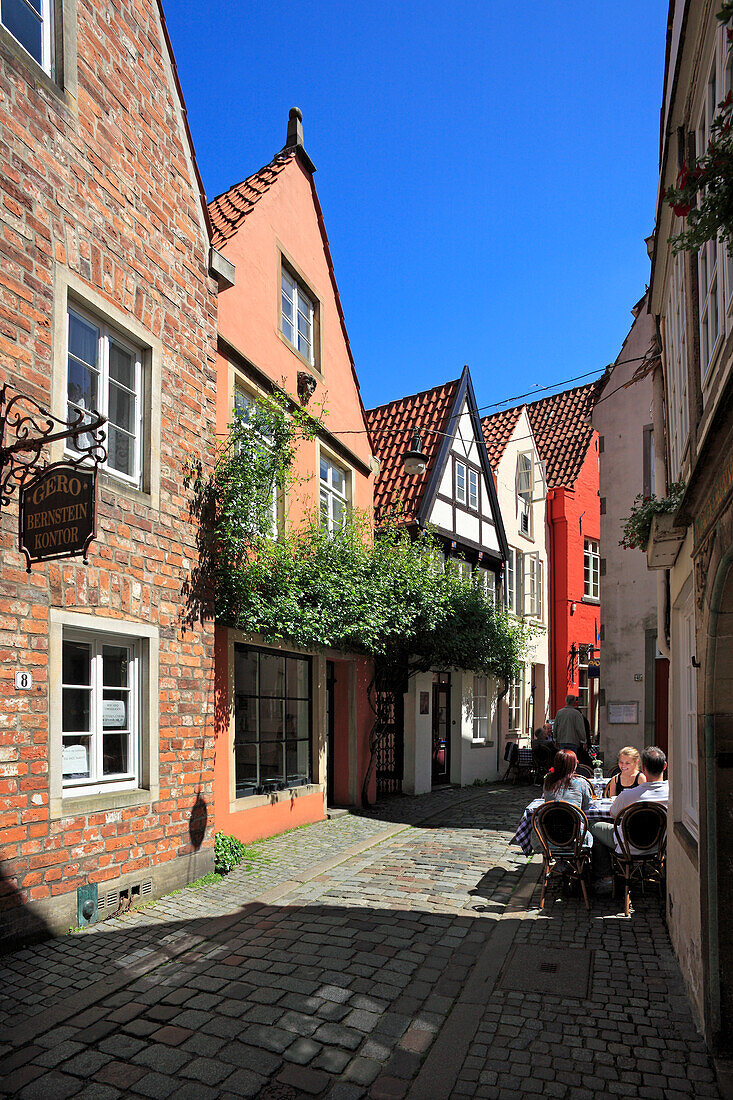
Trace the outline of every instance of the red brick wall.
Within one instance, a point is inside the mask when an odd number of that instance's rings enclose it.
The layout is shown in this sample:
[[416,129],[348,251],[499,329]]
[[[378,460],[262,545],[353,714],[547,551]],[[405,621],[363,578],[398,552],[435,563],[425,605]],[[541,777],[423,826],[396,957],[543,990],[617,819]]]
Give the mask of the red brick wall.
[[[196,562],[196,527],[189,514],[189,493],[184,484],[187,456],[206,456],[214,427],[216,286],[208,275],[208,242],[169,74],[156,0],[108,5],[78,0],[78,108],[53,91],[0,40],[0,380],[50,405],[55,264],[67,269],[104,298],[146,327],[163,345],[159,510],[144,495],[122,490],[108,477],[99,494],[98,532],[86,567],[77,560],[35,566],[28,576],[17,548],[17,500],[0,514],[0,842],[4,877],[1,884],[8,905],[71,894],[82,882],[107,881],[190,854],[189,817],[199,792],[207,804],[209,826],[213,825],[213,627],[186,623],[186,586]],[[158,625],[160,634],[160,801],[134,808],[49,820],[48,688],[48,607],[58,607]],[[16,694],[12,676],[21,667],[33,671],[34,691]],[[210,850],[213,830],[208,827],[202,850]]]

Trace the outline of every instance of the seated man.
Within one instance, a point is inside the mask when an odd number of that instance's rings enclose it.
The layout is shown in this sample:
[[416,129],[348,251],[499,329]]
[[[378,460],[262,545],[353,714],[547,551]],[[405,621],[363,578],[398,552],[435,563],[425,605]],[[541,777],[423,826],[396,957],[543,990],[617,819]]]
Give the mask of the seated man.
[[[627,807],[637,802],[649,801],[661,804],[667,809],[669,783],[663,778],[666,765],[666,756],[660,748],[652,746],[644,749],[641,754],[642,769],[647,778],[646,782],[623,791],[614,799],[610,811],[614,819]],[[596,873],[607,872],[610,868],[610,855],[608,850],[614,848],[614,822],[600,821],[591,826],[592,835],[599,841],[596,851]],[[610,879],[604,879],[596,883],[601,886],[610,884]]]

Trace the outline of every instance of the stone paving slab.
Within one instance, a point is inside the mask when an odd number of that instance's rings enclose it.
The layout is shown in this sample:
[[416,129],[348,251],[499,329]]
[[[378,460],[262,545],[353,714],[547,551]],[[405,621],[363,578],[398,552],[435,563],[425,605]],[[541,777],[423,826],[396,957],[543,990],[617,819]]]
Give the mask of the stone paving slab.
[[[62,938],[78,949],[97,943],[87,960],[126,957],[136,972],[124,981],[112,970],[109,992],[55,1024],[26,1013],[0,1066],[2,1095],[26,1097],[260,1097],[284,1100],[305,1096],[342,1100],[460,1097],[661,1097],[704,1096],[719,1097],[710,1060],[692,1022],[655,896],[637,899],[629,919],[608,899],[595,899],[589,916],[579,899],[550,896],[543,916],[537,910],[536,867],[509,843],[531,789],[497,787],[444,792],[421,799],[398,799],[343,834],[336,830],[345,817],[275,839],[283,861],[272,860],[253,887],[243,874],[219,886],[183,892],[119,923],[100,925],[93,934]],[[594,952],[590,995],[583,998],[505,990],[498,984],[509,950],[541,945],[554,960],[570,945]],[[312,859],[317,850],[327,868],[304,882],[297,859]],[[62,972],[66,952],[41,956]],[[34,951],[26,955],[26,974],[32,972]],[[628,973],[645,974],[641,983],[630,982]],[[171,957],[158,955],[165,940]]]

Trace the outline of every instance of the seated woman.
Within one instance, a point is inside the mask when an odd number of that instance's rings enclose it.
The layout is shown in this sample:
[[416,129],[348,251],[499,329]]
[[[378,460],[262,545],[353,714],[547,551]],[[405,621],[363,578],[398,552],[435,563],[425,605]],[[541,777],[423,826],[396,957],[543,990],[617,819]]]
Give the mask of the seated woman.
[[[571,803],[586,813],[592,801],[592,787],[586,780],[576,774],[578,763],[577,755],[571,750],[561,750],[556,753],[552,767],[546,775],[543,793],[543,801],[562,801]],[[583,840],[583,847],[591,847],[593,840],[589,830]],[[533,846],[534,848],[536,839],[533,835]]]
[[625,747],[620,750],[618,757],[619,773],[611,778],[604,791],[604,798],[616,798],[622,791],[635,788],[641,783],[646,783],[646,777],[640,769],[640,753],[633,747]]

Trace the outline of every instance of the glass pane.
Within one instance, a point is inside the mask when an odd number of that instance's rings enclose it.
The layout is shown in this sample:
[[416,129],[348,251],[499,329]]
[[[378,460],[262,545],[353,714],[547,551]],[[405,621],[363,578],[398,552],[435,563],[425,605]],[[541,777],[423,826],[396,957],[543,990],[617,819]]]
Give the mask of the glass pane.
[[62,728],[64,732],[88,732],[91,728],[90,722],[91,704],[91,690],[82,688],[63,688],[62,699]]
[[293,308],[292,301],[289,295],[282,293],[282,312],[284,317],[292,324],[293,318]]
[[312,317],[313,306],[309,298],[298,288],[298,309],[308,318]]
[[306,699],[305,701],[289,701],[286,703],[285,720],[285,733],[287,738],[308,738],[309,734],[309,704]]
[[332,502],[333,506],[333,527],[334,531],[338,531],[343,527],[345,519],[345,511],[346,511],[344,503],[337,498],[334,497]]
[[136,397],[132,394],[111,382],[109,388],[109,419],[110,423],[134,435],[136,427]]
[[288,742],[286,746],[286,761],[287,781],[290,786],[310,782],[310,757],[308,741]]
[[135,444],[134,437],[115,427],[111,423],[107,425],[108,433],[107,445],[108,451],[108,463],[109,467],[130,477],[134,476],[134,466]]
[[282,289],[283,297],[287,296],[292,299],[294,295],[295,285],[293,281],[284,269],[282,271],[282,281],[281,285]]
[[287,692],[288,698],[294,698],[307,699],[309,694],[309,663],[307,659],[291,658],[287,658]]
[[62,754],[62,771],[64,779],[75,779],[88,778],[90,774],[90,737],[63,737]]
[[110,339],[109,348],[109,371],[110,379],[121,384],[130,390],[135,390],[135,358],[131,353]]
[[103,645],[103,686],[108,687],[129,687],[129,651],[127,647],[111,645]]
[[257,740],[257,724],[258,702],[256,698],[237,694],[235,700],[235,743],[251,742]]
[[103,691],[102,714],[103,730],[130,730],[129,701],[129,692],[125,690],[108,690]]
[[235,745],[236,792],[238,797],[248,794],[254,793],[252,788],[256,788],[258,784],[257,757],[258,747],[252,744]]
[[280,699],[265,699],[260,699],[260,741],[282,739],[284,724],[284,701]]
[[97,371],[69,355],[68,362],[67,385],[67,400],[85,410],[97,409],[98,399],[98,376]]
[[281,742],[262,743],[259,747],[260,751],[260,771],[261,783],[267,788],[268,786],[275,787],[285,783],[284,762],[284,746]]
[[2,0],[2,23],[40,65],[42,62],[42,23],[40,19],[23,0]]
[[346,486],[345,472],[333,464],[331,467],[331,475],[333,488],[340,494],[345,496]]
[[311,346],[307,338],[299,333],[298,338],[298,349],[302,356],[309,361],[311,361]]
[[250,650],[237,646],[235,650],[235,665],[234,669],[235,689],[237,693],[243,693],[249,695],[257,694],[257,675],[258,655],[256,651]]
[[[69,322],[68,346],[69,354],[95,368],[97,364],[99,329],[84,320],[69,310],[68,318]],[[3,13],[6,5],[3,1]]]
[[64,641],[63,646],[62,671],[62,680],[64,684],[91,685],[91,653],[89,644],[68,641]]
[[285,694],[285,664],[284,657],[278,654],[260,653],[260,695],[265,696],[276,696],[282,698]]
[[299,334],[301,334],[310,341],[311,325],[308,317],[299,312],[298,315],[298,328]]
[[289,322],[284,316],[282,319],[282,331],[284,336],[292,343],[294,343],[294,332],[293,327],[290,321]]
[[129,772],[129,733],[115,733],[103,735],[103,775],[111,775]]

